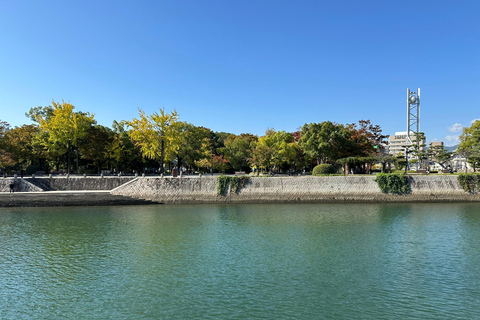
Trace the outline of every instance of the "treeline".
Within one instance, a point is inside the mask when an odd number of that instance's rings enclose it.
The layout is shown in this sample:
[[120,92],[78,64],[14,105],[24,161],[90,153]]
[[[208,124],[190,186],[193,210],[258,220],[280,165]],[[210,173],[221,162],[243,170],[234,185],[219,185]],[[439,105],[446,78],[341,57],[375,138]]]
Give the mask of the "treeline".
[[67,102],[58,103],[53,101],[51,106],[33,108],[26,114],[35,124],[11,128],[7,122],[0,122],[0,170],[7,172],[24,170],[28,174],[38,171],[57,172],[99,173],[103,170],[130,173],[144,171],[162,173],[176,167],[191,172],[218,172],[251,171],[254,167],[257,171],[270,172],[291,172],[310,171],[316,164],[330,163],[346,172],[354,170],[368,173],[373,163],[390,164],[396,160],[381,153],[382,146],[386,141],[380,126],[371,124],[370,120],[362,120],[354,124],[339,124],[328,121],[306,124],[295,133],[268,129],[263,137],[247,133],[237,135],[224,132],[215,132],[208,128],[181,121],[177,111],[167,112],[163,109],[150,115],[139,109],[139,116],[131,120],[115,121],[111,128],[98,124],[92,114],[75,110],[74,106]]

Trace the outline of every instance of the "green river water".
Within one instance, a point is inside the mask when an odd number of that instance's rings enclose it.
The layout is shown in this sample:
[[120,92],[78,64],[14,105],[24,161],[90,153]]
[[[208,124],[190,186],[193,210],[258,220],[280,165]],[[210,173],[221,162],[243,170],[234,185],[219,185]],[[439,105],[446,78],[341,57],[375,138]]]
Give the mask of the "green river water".
[[0,319],[480,319],[480,204],[309,204],[251,205],[146,206],[49,208],[0,208]]

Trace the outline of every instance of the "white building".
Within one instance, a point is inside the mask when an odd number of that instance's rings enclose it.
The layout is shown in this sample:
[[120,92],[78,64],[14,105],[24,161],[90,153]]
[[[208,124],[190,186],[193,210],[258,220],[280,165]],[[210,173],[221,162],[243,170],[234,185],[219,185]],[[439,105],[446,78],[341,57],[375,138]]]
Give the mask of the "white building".
[[[406,131],[404,132],[395,132],[395,135],[390,135],[389,138],[389,153],[395,156],[396,156],[400,153],[405,154],[405,147],[407,144],[407,133]],[[416,142],[415,136],[411,133],[412,142]],[[419,144],[425,144],[425,140],[421,140]],[[424,150],[424,147],[421,147],[420,150]]]

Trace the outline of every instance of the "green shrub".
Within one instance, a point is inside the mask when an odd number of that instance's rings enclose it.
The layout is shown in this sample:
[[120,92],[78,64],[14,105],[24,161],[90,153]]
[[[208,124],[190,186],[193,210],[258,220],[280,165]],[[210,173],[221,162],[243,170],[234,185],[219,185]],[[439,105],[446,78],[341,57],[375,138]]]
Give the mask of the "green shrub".
[[480,191],[480,174],[472,173],[462,173],[458,175],[457,179],[462,188],[466,191],[470,193],[474,193],[478,192],[479,189]]
[[316,166],[315,166],[312,172],[312,175],[316,176],[328,174],[332,174],[336,173],[335,167],[333,165],[329,164],[321,164]]
[[411,192],[409,181],[409,179],[406,175],[402,174],[391,174],[381,173],[376,176],[375,180],[383,193],[403,194],[407,194]]
[[233,177],[221,175],[217,179],[217,194],[220,195],[225,195],[227,191],[228,185],[230,184],[232,192],[234,193],[238,193],[245,185],[249,178],[248,176],[233,176]]

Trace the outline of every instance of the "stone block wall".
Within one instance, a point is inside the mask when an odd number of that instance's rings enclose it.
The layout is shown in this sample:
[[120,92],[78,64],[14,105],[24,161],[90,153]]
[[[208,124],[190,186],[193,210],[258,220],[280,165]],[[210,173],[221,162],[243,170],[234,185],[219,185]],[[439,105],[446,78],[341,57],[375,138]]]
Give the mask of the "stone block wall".
[[69,191],[92,190],[111,190],[134,179],[134,177],[101,177],[83,177],[79,176],[69,177],[64,176],[62,177],[54,177],[50,178],[46,177],[28,178],[23,179],[37,186],[46,191]]
[[217,179],[212,177],[194,178],[138,178],[113,190],[112,194],[122,195],[164,203],[190,203],[259,202],[263,203],[274,202],[440,202],[463,201],[480,201],[480,194],[471,195],[465,192],[458,183],[455,176],[417,176],[411,178],[412,194],[404,195],[383,194],[374,180],[375,176],[326,176],[324,177],[250,177],[244,188],[237,193],[233,193],[230,187],[225,195],[217,195]]
[[10,191],[10,184],[13,183],[14,185],[14,192],[39,192],[44,190],[28,182],[23,179],[17,178],[18,179],[10,178],[1,178],[0,181],[0,193],[9,193]]

